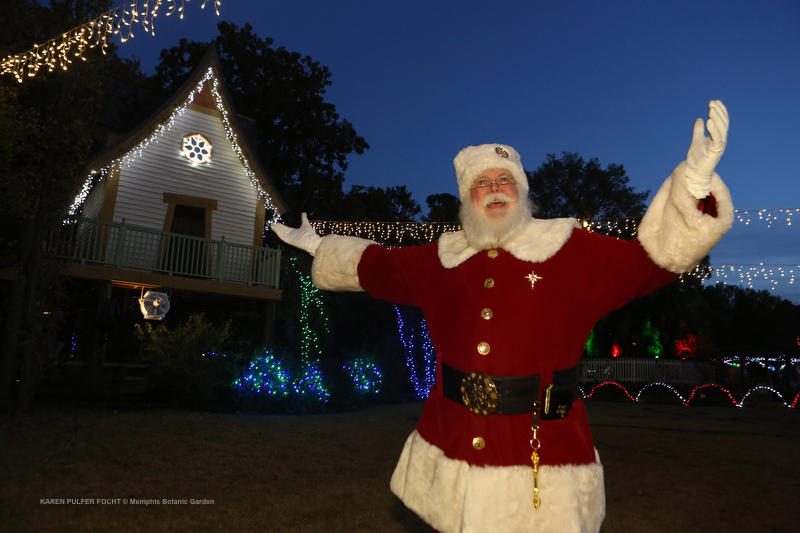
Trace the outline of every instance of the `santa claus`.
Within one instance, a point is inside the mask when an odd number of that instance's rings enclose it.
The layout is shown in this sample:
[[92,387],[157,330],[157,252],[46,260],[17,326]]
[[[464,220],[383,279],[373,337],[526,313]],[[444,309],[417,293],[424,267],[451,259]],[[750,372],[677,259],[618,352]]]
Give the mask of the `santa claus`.
[[365,291],[377,298],[422,308],[437,356],[437,380],[425,403],[421,419],[405,445],[391,481],[392,492],[434,528],[442,532],[599,531],[605,512],[603,468],[594,446],[584,405],[577,384],[577,364],[594,324],[607,313],[670,282],[694,268],[733,224],[733,208],[728,190],[714,170],[724,150],[728,128],[728,113],[720,101],[711,101],[708,121],[697,120],[688,156],[659,189],[640,224],[637,238],[628,242],[586,231],[573,219],[535,219],[528,195],[528,182],[518,153],[509,145],[489,144],[464,148],[454,160],[460,198],[462,231],[444,234],[432,244],[388,250],[366,239],[334,235],[319,238],[304,215],[301,228],[293,229],[277,223],[272,227],[282,240],[314,254],[312,277],[319,289]]

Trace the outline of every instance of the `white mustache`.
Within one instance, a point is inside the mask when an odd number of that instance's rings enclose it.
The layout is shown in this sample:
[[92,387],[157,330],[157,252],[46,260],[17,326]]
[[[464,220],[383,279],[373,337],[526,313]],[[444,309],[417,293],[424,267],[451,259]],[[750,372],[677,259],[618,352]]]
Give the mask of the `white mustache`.
[[486,207],[492,203],[498,202],[507,203],[511,203],[514,201],[511,197],[501,192],[497,192],[499,193],[494,193],[483,198],[482,207]]

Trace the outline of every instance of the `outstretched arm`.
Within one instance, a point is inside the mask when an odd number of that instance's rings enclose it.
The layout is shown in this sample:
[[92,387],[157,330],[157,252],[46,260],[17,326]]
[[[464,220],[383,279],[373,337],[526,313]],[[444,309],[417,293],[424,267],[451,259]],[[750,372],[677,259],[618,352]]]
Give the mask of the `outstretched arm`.
[[[665,269],[678,274],[692,270],[714,246],[733,224],[733,207],[729,191],[715,170],[725,148],[729,122],[727,110],[719,100],[709,102],[709,118],[705,123],[701,118],[695,122],[692,140],[687,156],[687,160],[679,164],[654,197],[638,228],[638,240],[654,262]],[[705,129],[709,131],[709,136],[705,136]]]
[[[712,177],[715,169],[726,147],[729,122],[727,110],[720,100],[714,100],[709,103],[709,117],[704,127],[704,120],[699,118],[695,121],[692,141],[687,156],[686,178],[689,192],[698,200],[702,200],[710,194]],[[709,131],[709,136],[705,137],[705,129]]]
[[322,240],[317,234],[309,222],[306,213],[301,213],[301,226],[298,228],[291,228],[281,223],[274,223],[270,226],[277,236],[285,243],[304,250],[315,256],[317,248]]
[[301,214],[301,226],[297,228],[292,228],[280,223],[274,223],[271,228],[283,242],[309,252],[315,258],[312,264],[312,280],[317,287],[324,290],[345,291],[363,291],[359,283],[357,271],[357,267],[363,252],[367,247],[375,243],[370,240],[353,237],[332,234],[325,237],[320,237],[309,223],[306,213]]

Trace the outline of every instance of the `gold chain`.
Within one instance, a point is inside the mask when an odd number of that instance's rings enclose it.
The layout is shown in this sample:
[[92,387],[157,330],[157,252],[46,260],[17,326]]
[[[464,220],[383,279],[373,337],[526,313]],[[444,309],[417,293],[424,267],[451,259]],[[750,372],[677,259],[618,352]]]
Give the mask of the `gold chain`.
[[540,442],[538,436],[539,427],[535,423],[532,427],[533,435],[530,442],[532,450],[532,456],[531,454],[534,487],[533,490],[533,504],[535,509],[538,509],[541,503],[539,496],[538,478],[540,457],[539,456]]

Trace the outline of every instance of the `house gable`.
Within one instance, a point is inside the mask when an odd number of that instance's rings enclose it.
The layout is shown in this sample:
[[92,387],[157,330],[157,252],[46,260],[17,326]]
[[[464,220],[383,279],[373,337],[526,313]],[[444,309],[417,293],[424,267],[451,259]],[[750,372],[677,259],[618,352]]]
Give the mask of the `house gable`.
[[[236,243],[260,246],[266,217],[272,222],[285,210],[283,203],[265,174],[241,130],[220,76],[216,54],[212,49],[184,85],[153,117],[89,164],[84,189],[74,202],[70,212],[115,222],[122,222],[159,230],[167,230],[167,220],[176,204],[164,198],[192,198],[196,201],[215,201],[217,209],[206,211],[211,218],[207,237]],[[192,161],[182,153],[184,137],[199,133],[214,147],[208,162]]]

